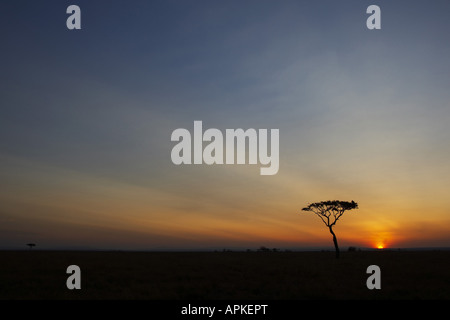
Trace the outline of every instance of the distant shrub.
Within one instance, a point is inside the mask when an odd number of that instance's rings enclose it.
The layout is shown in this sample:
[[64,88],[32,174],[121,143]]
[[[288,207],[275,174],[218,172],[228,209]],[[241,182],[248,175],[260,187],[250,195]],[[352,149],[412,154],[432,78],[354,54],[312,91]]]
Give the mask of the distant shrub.
[[256,250],[259,252],[280,252],[280,249],[276,248],[273,248],[271,249],[264,246],[262,246],[258,249]]

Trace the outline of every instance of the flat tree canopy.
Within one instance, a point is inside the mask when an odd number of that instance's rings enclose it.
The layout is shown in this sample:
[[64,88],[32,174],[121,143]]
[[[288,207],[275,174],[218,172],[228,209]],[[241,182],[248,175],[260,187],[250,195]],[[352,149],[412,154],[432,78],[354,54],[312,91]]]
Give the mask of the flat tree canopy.
[[351,202],[345,201],[331,200],[326,201],[318,202],[310,204],[306,207],[302,208],[303,211],[309,211],[313,212],[320,217],[325,224],[329,227],[334,225],[343,214],[345,211],[358,208],[358,204],[352,200]]

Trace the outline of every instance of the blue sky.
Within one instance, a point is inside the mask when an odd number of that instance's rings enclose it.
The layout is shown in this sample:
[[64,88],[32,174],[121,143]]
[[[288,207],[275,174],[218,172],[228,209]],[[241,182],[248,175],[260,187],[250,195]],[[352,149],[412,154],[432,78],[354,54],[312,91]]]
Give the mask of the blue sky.
[[[450,7],[448,1],[190,1],[2,1],[0,8],[0,35],[2,39],[0,130],[0,189],[3,193],[0,219],[4,220],[2,242],[9,247],[36,240],[50,247],[58,240],[65,245],[84,245],[125,248],[186,245],[195,247],[211,241],[218,245],[310,245],[329,241],[318,221],[299,218],[294,213],[309,202],[340,198],[359,200],[362,214],[346,221],[344,243],[368,244],[350,234],[386,234],[400,245],[418,245],[399,230],[406,219],[412,228],[428,225],[426,233],[439,234],[425,244],[449,244],[445,235],[450,204],[446,192],[449,186],[449,100],[450,54],[448,18]],[[276,128],[280,130],[280,172],[274,177],[259,177],[259,166],[175,166],[170,162],[171,132],[177,128],[193,129],[193,120],[202,120],[205,128]],[[367,30],[365,9],[373,3],[382,7],[382,30]],[[65,10],[72,3],[81,7],[82,30],[67,30]],[[67,237],[48,231],[56,228],[64,229]],[[262,231],[247,229],[249,220]]]

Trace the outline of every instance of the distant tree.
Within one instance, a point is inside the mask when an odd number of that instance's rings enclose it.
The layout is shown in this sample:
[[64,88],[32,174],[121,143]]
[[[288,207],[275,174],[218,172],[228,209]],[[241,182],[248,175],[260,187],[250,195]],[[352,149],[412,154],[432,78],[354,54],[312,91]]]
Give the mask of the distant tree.
[[333,240],[336,252],[336,258],[339,258],[340,253],[336,236],[332,229],[335,224],[344,213],[346,211],[358,208],[358,204],[353,201],[350,202],[346,201],[342,201],[335,200],[331,201],[325,201],[313,203],[301,209],[304,211],[310,211],[314,213],[321,218],[321,219],[328,228],[333,237]]
[[30,247],[30,250],[35,246],[37,245],[33,243],[29,243],[26,245]]

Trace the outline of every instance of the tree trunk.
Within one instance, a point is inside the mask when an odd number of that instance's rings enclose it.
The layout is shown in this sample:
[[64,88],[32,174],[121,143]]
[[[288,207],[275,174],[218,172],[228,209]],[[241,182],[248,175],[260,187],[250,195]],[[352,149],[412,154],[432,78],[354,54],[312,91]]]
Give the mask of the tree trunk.
[[336,236],[332,229],[332,226],[329,226],[330,233],[332,234],[333,238],[333,240],[336,252],[336,258],[339,259],[340,253],[338,245]]

